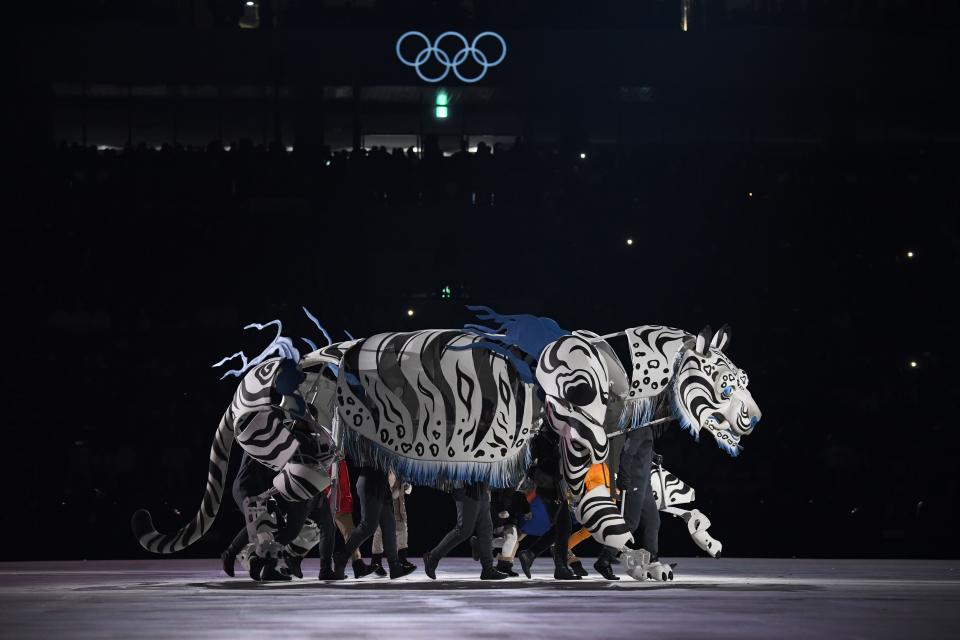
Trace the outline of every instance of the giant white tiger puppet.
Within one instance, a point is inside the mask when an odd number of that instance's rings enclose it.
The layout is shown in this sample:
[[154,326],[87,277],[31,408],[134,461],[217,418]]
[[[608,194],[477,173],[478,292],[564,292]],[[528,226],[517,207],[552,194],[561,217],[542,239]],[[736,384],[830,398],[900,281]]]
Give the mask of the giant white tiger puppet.
[[[483,480],[498,488],[516,487],[530,464],[529,441],[541,427],[552,429],[560,436],[562,473],[568,500],[577,518],[600,544],[619,550],[631,576],[643,580],[645,551],[630,549],[633,539],[606,485],[585,490],[584,479],[591,465],[607,460],[609,435],[648,426],[658,408],[665,407],[696,439],[705,430],[731,456],[739,454],[741,437],[751,434],[761,415],[748,389],[748,378],[724,353],[730,334],[726,326],[714,335],[708,327],[696,335],[659,325],[644,325],[601,336],[588,331],[566,331],[549,319],[526,315],[502,316],[485,307],[468,307],[498,326],[465,325],[464,329],[386,333],[334,344],[312,314],[303,309],[327,338],[328,346],[313,350],[302,358],[278,321],[246,328],[277,327],[277,335],[265,352],[250,360],[241,352],[216,364],[240,357],[242,366],[223,375],[243,376],[233,401],[221,420],[212,446],[206,493],[194,520],[173,534],[158,533],[145,509],[133,515],[133,530],[143,547],[155,553],[173,553],[199,540],[211,526],[223,497],[230,451],[234,439],[247,454],[278,472],[273,487],[250,506],[262,516],[271,494],[287,500],[307,500],[331,485],[329,470],[338,452],[357,453],[407,482],[445,488]],[[653,469],[661,509],[686,519],[695,542],[714,556],[720,549],[705,531],[710,522],[697,511],[683,511],[664,501],[664,470]],[[267,526],[248,513],[247,520],[255,555],[278,555]]]

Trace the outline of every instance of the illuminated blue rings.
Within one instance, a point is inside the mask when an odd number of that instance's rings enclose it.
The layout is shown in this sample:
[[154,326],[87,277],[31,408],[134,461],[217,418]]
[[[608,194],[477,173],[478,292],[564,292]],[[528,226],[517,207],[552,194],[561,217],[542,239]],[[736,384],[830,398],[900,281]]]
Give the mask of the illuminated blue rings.
[[[403,64],[414,68],[417,74],[424,82],[435,83],[443,81],[451,71],[461,81],[468,84],[482,80],[489,68],[501,64],[507,53],[507,47],[504,38],[493,31],[486,31],[478,34],[470,43],[464,35],[454,31],[447,31],[439,35],[432,43],[424,33],[417,31],[409,31],[400,36],[396,43],[396,55]],[[405,58],[401,52],[401,46],[408,37],[415,37],[423,40],[423,48],[412,61]],[[481,40],[487,36],[499,42],[500,54],[493,62],[477,47]],[[463,75],[460,70],[460,66],[467,61],[468,56],[472,57],[473,61],[480,66],[480,71],[473,77]],[[452,58],[439,46],[447,38],[454,38],[460,42],[461,47]],[[443,68],[440,74],[432,77],[425,74],[422,68],[433,56]]]

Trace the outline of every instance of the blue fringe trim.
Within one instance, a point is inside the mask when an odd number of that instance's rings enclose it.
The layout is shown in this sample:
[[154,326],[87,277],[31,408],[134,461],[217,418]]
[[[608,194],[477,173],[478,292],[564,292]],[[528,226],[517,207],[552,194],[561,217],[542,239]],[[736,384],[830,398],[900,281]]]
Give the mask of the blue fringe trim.
[[677,419],[680,427],[690,433],[696,442],[699,442],[699,430],[695,428],[687,418],[681,408],[677,398],[677,394],[673,393],[671,399],[672,408],[674,415]]
[[732,457],[738,457],[742,447],[733,447],[721,441],[717,440],[718,446],[729,455]]
[[457,462],[416,460],[402,456],[369,440],[346,426],[342,429],[344,450],[353,458],[355,464],[374,466],[385,473],[392,471],[401,480],[416,485],[445,490],[484,481],[494,488],[513,488],[518,485],[532,461],[528,442],[512,457],[495,462]]
[[618,430],[622,431],[637,428],[652,421],[657,409],[658,403],[655,398],[643,398],[625,403],[618,422]]

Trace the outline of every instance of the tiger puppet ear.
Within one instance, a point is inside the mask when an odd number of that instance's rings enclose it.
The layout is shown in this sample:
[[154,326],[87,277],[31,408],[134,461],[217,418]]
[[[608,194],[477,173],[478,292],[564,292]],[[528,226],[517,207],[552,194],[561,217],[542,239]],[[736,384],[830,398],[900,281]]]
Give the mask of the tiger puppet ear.
[[709,346],[713,338],[713,333],[711,327],[707,324],[699,333],[696,340],[695,348],[696,352],[702,355],[708,355]]
[[714,334],[710,343],[710,347],[722,351],[729,345],[731,337],[731,329],[729,324],[724,324],[716,334]]

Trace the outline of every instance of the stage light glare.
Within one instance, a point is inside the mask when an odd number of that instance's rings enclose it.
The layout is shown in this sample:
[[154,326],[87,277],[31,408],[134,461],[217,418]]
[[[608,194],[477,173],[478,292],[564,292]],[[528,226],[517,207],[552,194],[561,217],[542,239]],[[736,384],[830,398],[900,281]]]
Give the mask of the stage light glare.
[[752,191],[747,193],[748,197],[752,198],[753,197],[753,193]]
[[628,238],[626,239],[626,243],[628,246],[632,246],[634,242],[632,238]]
[[911,368],[917,368],[918,364],[916,361],[912,361],[909,363]]
[[408,317],[412,317],[414,314],[414,310],[412,309],[407,309],[406,313]]
[[908,251],[906,252],[906,256],[908,259],[912,259],[914,256],[914,252],[912,251]]
[[247,5],[245,6],[251,7],[255,6],[255,2],[251,0],[248,0],[245,4]]
[[586,159],[587,156],[586,153],[581,152],[580,155],[580,159]]
[[437,119],[446,119],[448,116],[448,106],[437,106],[435,109],[435,115]]

